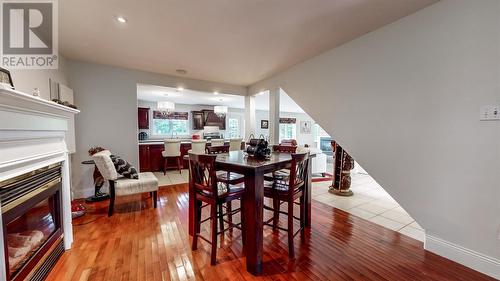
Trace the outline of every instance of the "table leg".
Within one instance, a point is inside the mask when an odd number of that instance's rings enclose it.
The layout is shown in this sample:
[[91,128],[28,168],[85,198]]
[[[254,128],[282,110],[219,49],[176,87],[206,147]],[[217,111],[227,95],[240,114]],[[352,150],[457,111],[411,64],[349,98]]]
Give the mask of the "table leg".
[[245,235],[246,243],[245,241],[246,259],[247,271],[255,275],[261,274],[262,270],[263,242],[263,185],[264,179],[262,173],[257,172],[254,174],[245,174],[245,181],[244,209],[245,223]]
[[195,197],[194,190],[192,187],[191,183],[191,179],[189,179],[189,206],[188,223],[189,227],[188,231],[189,235],[193,236],[194,232],[195,222],[194,222],[195,202]]
[[305,213],[305,226],[307,227],[311,227],[311,201],[312,193],[311,195],[312,183],[312,159],[309,159],[309,162],[307,170],[307,176],[305,192],[305,206],[306,204]]

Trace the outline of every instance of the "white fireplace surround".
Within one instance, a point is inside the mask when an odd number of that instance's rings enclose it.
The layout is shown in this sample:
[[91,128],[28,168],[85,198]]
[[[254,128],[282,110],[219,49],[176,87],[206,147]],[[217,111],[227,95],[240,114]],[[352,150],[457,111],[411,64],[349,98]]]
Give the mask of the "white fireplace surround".
[[[66,250],[70,249],[73,239],[71,217],[70,174],[68,152],[74,149],[74,115],[80,111],[70,108],[20,92],[8,89],[0,89],[0,181],[58,162],[63,162],[62,169],[62,202],[64,241],[64,246]],[[0,280],[6,280],[5,261],[3,239],[0,239]],[[0,217],[0,235],[2,235],[2,222]]]

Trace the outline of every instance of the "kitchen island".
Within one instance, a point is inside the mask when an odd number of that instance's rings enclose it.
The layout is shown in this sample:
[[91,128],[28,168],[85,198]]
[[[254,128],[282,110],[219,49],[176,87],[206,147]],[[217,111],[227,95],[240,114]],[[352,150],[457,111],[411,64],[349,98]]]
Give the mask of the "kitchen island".
[[[148,172],[163,171],[164,163],[164,159],[162,155],[162,151],[164,150],[164,140],[140,140],[138,144],[139,146],[139,166],[140,172]],[[181,154],[181,158],[188,154],[188,152],[191,148],[191,141],[186,139],[187,140],[181,140],[180,150]],[[182,164],[184,169],[188,169],[188,161],[184,160],[183,159]],[[229,145],[229,140],[225,140],[225,145]],[[243,142],[241,147],[243,150],[245,146],[245,142]],[[210,141],[207,141],[207,146],[211,146]]]

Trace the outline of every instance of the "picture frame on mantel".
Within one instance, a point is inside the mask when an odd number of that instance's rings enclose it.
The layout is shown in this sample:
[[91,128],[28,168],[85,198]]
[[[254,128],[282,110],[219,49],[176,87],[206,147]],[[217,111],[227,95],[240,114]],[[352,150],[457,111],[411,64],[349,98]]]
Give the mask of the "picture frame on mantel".
[[0,84],[7,86],[10,85],[11,89],[15,89],[14,86],[12,79],[12,77],[9,70],[5,69],[0,67]]

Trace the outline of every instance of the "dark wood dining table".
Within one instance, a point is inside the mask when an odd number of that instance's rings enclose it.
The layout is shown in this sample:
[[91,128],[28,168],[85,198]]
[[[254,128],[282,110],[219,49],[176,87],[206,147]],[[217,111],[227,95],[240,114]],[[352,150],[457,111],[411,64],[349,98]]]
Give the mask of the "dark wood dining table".
[[[264,174],[290,167],[292,158],[290,153],[280,153],[272,152],[270,158],[265,160],[249,157],[242,151],[232,151],[224,154],[219,154],[216,159],[216,169],[221,170],[238,173],[245,176],[245,194],[243,199],[245,224],[244,228],[245,234],[245,248],[247,271],[255,275],[262,273],[263,241],[263,215],[264,193]],[[311,163],[309,165],[305,190],[306,202],[305,218],[306,222],[306,227],[310,227],[311,223]],[[193,190],[190,182],[189,195],[189,234],[193,236],[194,225],[193,221],[194,215],[194,197]]]

